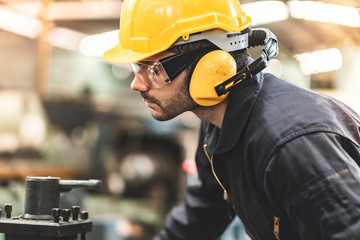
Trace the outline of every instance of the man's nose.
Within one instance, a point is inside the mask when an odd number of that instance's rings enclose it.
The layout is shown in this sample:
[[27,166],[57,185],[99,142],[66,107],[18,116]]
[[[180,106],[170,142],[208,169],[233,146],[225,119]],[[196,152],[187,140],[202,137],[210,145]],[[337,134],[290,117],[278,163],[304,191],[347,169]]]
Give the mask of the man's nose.
[[150,88],[146,85],[143,82],[140,78],[139,76],[135,75],[135,77],[132,82],[131,85],[131,89],[135,91],[145,92],[149,91]]

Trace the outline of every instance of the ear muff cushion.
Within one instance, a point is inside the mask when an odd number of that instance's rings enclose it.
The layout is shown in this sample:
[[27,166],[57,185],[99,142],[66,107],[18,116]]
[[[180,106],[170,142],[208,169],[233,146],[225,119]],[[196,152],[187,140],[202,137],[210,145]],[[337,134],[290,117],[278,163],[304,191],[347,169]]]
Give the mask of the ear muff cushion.
[[203,56],[196,65],[191,78],[189,87],[189,91],[192,98],[197,104],[204,106],[212,106],[218,104],[226,98],[227,94],[219,97],[216,93],[215,86],[225,81],[235,75],[237,68],[236,63],[233,57],[227,52],[220,50],[217,50],[210,52]]

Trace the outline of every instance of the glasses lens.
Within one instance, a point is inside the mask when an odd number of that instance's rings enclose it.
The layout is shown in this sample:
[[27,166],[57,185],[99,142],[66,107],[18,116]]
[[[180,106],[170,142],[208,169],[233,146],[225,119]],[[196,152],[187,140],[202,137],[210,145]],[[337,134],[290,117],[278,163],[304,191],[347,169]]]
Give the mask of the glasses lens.
[[131,66],[134,72],[141,80],[147,87],[154,88],[159,88],[169,83],[170,83],[170,81],[167,74],[162,65],[162,64],[157,61],[142,61],[140,62],[132,63]]
[[134,72],[141,80],[145,85],[151,88],[159,88],[169,83],[173,80],[195,61],[208,52],[216,49],[214,48],[203,48],[192,51],[169,56],[164,58],[157,61],[146,61],[146,60],[133,63],[131,65]]

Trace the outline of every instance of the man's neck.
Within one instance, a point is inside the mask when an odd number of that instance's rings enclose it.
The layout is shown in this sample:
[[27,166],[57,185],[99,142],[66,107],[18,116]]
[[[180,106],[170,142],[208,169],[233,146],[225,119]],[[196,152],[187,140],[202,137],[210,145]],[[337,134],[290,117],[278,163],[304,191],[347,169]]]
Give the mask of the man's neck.
[[200,106],[191,111],[197,116],[197,117],[214,125],[219,128],[222,128],[222,124],[224,117],[226,109],[228,103],[228,99],[225,99],[225,100],[218,104],[214,106]]

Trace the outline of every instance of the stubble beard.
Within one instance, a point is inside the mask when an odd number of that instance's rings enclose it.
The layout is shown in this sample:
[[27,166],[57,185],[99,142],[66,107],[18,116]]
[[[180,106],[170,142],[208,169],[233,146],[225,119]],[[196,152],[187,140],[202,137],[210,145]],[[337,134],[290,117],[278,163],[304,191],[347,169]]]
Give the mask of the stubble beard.
[[151,109],[151,114],[153,118],[159,121],[165,121],[170,120],[183,113],[187,111],[192,111],[199,106],[191,98],[188,89],[183,88],[177,92],[170,98],[166,100],[161,103],[159,100],[154,97],[149,96],[147,93],[142,93],[143,99],[148,99],[155,104],[159,107],[156,109]]

